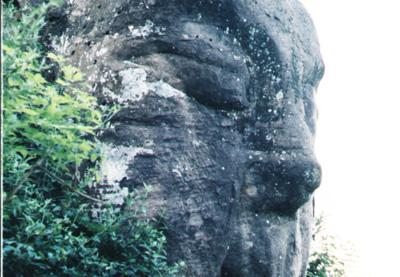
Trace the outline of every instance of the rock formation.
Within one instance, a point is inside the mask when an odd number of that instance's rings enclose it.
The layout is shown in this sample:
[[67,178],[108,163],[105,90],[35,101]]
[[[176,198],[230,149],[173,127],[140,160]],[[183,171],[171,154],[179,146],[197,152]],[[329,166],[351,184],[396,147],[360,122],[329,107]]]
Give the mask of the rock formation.
[[323,74],[323,66],[315,33],[311,20],[297,0],[69,0],[63,8],[50,11],[46,32],[48,44],[84,72],[93,92],[104,105],[120,104],[121,108],[100,135],[106,157],[102,171],[108,183],[122,195],[128,190],[142,190],[145,184],[154,188],[146,201],[150,216],[162,215],[166,229],[168,258],[172,261],[184,260],[187,266],[185,276],[226,276],[233,277],[282,276],[305,276],[312,219],[312,196],[320,181],[320,168],[313,154],[313,141],[315,129],[315,110],[313,94]]

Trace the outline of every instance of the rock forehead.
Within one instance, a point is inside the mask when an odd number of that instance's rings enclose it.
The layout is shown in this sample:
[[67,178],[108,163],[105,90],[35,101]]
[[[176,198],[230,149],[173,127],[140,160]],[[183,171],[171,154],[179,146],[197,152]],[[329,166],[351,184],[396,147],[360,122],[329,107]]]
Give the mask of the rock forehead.
[[83,0],[69,2],[65,9],[50,11],[46,33],[50,46],[84,71],[95,95],[105,104],[119,103],[122,108],[112,119],[110,126],[102,131],[100,138],[110,156],[106,160],[104,171],[105,179],[113,181],[117,191],[142,190],[144,183],[154,188],[147,201],[150,216],[164,215],[163,219],[167,228],[168,254],[171,261],[185,260],[187,266],[185,276],[303,276],[305,272],[312,215],[311,201],[313,192],[319,184],[320,170],[313,153],[315,111],[313,93],[323,73],[323,65],[311,20],[297,1],[203,0],[191,0],[106,1]]

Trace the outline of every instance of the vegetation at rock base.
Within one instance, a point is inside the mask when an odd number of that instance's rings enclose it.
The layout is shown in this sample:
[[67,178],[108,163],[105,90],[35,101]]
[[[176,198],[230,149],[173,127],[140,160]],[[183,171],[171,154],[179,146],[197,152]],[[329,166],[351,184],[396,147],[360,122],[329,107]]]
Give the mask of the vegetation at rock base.
[[[101,154],[95,136],[104,116],[94,97],[85,92],[84,76],[75,68],[66,64],[62,57],[44,51],[39,42],[40,29],[44,26],[45,13],[50,4],[33,7],[25,6],[18,9],[11,5],[2,3],[4,10],[3,72],[4,84],[3,100],[4,144],[3,156],[4,188],[3,202],[4,206],[3,254],[4,276],[175,276],[180,268],[168,265],[164,248],[165,238],[161,231],[149,220],[132,211],[127,212],[103,203],[88,193],[90,186],[100,183],[99,168]],[[49,79],[45,73],[50,65],[60,71],[55,81]],[[96,218],[90,214],[96,204],[103,208]],[[131,195],[126,201],[127,206],[140,196]]]
[[345,264],[341,257],[337,256],[337,247],[335,242],[335,238],[329,235],[324,232],[324,223],[323,216],[319,216],[316,220],[315,225],[313,236],[313,245],[311,254],[309,259],[309,263],[307,271],[307,277],[339,277],[346,276]]

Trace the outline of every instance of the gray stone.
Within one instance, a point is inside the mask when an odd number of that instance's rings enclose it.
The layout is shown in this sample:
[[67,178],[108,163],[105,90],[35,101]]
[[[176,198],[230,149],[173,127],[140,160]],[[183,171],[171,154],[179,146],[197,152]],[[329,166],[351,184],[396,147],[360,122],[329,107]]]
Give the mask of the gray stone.
[[313,152],[316,112],[313,97],[324,68],[312,22],[298,1],[260,0],[71,0],[64,8],[50,11],[47,28],[44,34],[47,45],[81,68],[99,101],[107,106],[118,102],[122,107],[99,136],[108,155],[104,165],[104,178],[116,186],[115,191],[144,190],[144,184],[154,188],[146,201],[150,216],[162,215],[166,228],[168,258],[171,262],[183,260],[187,266],[184,276],[305,276],[313,212],[311,201],[313,193],[320,183],[320,169]]

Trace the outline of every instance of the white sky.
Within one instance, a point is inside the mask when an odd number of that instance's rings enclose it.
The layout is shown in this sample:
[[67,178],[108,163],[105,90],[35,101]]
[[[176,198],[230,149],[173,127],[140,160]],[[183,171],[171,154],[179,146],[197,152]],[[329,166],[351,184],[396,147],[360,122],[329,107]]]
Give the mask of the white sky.
[[316,151],[323,168],[323,179],[322,186],[317,195],[317,207],[328,215],[327,221],[329,229],[340,237],[353,242],[358,251],[359,260],[358,267],[349,277],[390,277],[400,276],[400,83],[400,0],[301,0],[311,15],[318,31],[322,52],[326,66],[326,74],[319,88],[317,98],[319,109],[319,116]]

